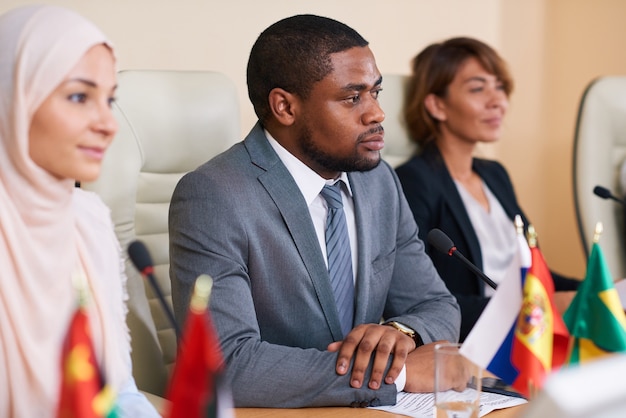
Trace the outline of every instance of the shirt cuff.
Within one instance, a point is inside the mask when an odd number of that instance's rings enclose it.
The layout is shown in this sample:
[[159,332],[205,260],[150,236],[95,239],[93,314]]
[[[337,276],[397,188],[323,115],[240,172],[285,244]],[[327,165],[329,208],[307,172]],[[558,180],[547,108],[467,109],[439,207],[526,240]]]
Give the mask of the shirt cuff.
[[400,373],[398,377],[396,378],[395,383],[397,389],[397,393],[403,391],[406,383],[406,365],[403,365],[403,366]]

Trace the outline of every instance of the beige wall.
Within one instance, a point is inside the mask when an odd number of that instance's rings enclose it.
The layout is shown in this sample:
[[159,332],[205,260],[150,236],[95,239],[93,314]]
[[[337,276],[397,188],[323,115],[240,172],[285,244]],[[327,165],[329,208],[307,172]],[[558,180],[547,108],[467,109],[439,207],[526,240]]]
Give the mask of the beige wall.
[[[498,49],[509,62],[516,84],[504,137],[500,143],[482,152],[499,159],[508,167],[526,212],[536,225],[544,254],[553,268],[568,274],[582,276],[585,262],[574,220],[571,174],[572,142],[577,105],[585,85],[598,75],[626,73],[626,54],[622,45],[626,37],[626,26],[621,23],[626,13],[626,2],[619,0],[325,0],[234,0],[223,2],[207,0],[41,0],[37,2],[56,4],[72,8],[96,22],[110,37],[117,46],[120,69],[166,69],[215,70],[227,74],[238,86],[242,111],[242,132],[246,134],[256,119],[246,96],[245,69],[249,49],[261,30],[278,19],[297,13],[316,13],[336,18],[352,26],[368,39],[383,73],[408,73],[408,62],[416,52],[430,42],[452,36],[465,35],[480,38]],[[18,0],[1,0],[0,13],[30,1]]]
[[[537,228],[544,254],[553,269],[581,277],[584,273],[584,258],[576,225],[573,202],[572,165],[573,138],[579,102],[585,88],[591,80],[603,75],[626,74],[626,55],[624,46],[626,34],[623,18],[626,14],[626,2],[619,0],[534,0],[530,2],[516,1],[503,1],[502,26],[502,52],[510,62],[517,84],[505,138],[498,146],[498,156],[510,170],[525,210]],[[597,199],[590,189],[588,199]],[[593,231],[586,231],[587,239],[591,237]]]
[[[80,12],[100,26],[116,45],[119,57],[120,69],[198,69],[219,71],[228,75],[238,85],[242,110],[242,131],[247,133],[256,119],[247,98],[245,79],[245,70],[249,51],[258,34],[270,24],[284,17],[299,13],[312,13],[326,15],[343,21],[358,30],[370,43],[378,61],[380,70],[385,73],[407,73],[409,60],[417,51],[428,43],[455,34],[471,34],[497,45],[500,31],[500,0],[393,0],[383,1],[359,0],[159,0],[34,0],[39,3],[49,3],[70,7]],[[0,12],[15,6],[34,2],[22,0],[0,0]]]

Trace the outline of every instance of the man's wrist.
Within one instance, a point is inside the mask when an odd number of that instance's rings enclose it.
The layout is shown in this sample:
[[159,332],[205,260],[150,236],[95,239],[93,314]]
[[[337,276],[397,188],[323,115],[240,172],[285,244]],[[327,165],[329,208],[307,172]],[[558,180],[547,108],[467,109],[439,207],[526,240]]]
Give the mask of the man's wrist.
[[399,322],[395,321],[385,322],[384,325],[390,326],[413,339],[417,347],[424,345],[423,341],[420,335],[415,330],[408,326]]

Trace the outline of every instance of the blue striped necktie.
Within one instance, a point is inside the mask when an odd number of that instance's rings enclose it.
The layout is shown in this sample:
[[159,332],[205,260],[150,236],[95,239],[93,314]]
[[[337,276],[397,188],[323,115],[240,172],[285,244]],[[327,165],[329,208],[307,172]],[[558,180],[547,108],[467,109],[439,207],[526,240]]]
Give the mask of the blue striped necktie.
[[350,243],[341,195],[341,180],[331,186],[326,185],[321,192],[322,197],[326,200],[328,207],[325,235],[329,275],[335,298],[344,337],[349,333],[353,326],[354,308],[354,283]]

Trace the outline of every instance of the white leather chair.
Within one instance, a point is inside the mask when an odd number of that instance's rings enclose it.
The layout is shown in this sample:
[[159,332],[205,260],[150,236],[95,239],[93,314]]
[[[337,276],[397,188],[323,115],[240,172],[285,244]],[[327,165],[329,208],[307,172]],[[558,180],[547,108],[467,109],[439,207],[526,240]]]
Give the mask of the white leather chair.
[[385,114],[385,118],[383,125],[385,132],[385,146],[381,152],[382,158],[390,164],[394,168],[408,160],[416,150],[417,146],[414,142],[410,141],[402,113],[406,83],[409,77],[405,75],[389,74],[384,74],[382,86],[383,90],[379,97],[379,102]]
[[596,223],[602,221],[604,230],[601,236],[600,245],[606,258],[609,268],[614,278],[626,278],[626,261],[624,213],[624,207],[616,202],[599,198],[593,194],[594,187],[598,185],[606,188],[619,198],[623,197],[626,192],[620,181],[620,170],[626,160],[626,76],[610,76],[597,79],[588,84],[580,103],[575,135],[573,161],[574,193],[577,221],[583,247],[588,257]]
[[[105,158],[101,175],[96,182],[80,186],[98,193],[110,208],[117,235],[124,251],[134,239],[141,239],[150,251],[155,267],[155,275],[171,307],[171,290],[169,274],[168,211],[172,191],[182,176],[240,140],[240,118],[235,85],[225,76],[217,72],[167,71],[121,71],[118,76],[117,100],[113,110],[121,127]],[[126,272],[128,276],[129,307],[128,322],[132,339],[133,373],[139,389],[163,397],[176,354],[176,335],[152,289],[141,277],[126,256]]]

